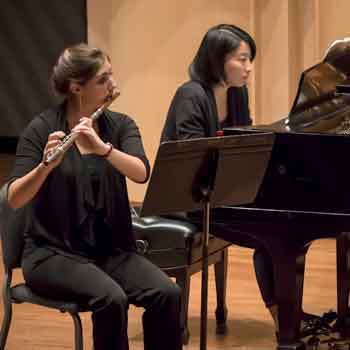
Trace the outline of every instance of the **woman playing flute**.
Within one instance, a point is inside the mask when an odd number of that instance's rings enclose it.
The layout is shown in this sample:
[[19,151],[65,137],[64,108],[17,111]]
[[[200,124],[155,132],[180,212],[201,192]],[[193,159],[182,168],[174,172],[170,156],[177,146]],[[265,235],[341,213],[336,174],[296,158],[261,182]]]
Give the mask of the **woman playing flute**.
[[[63,103],[38,115],[23,132],[18,145],[15,164],[8,187],[8,200],[11,207],[17,208],[27,205],[30,212],[22,262],[23,274],[27,284],[36,292],[44,296],[88,304],[92,312],[94,350],[128,350],[127,315],[129,303],[145,308],[143,316],[145,350],[181,349],[180,315],[180,289],[159,269],[137,253],[133,236],[126,183],[126,177],[139,184],[147,181],[150,169],[143,147],[139,131],[134,121],[126,115],[106,110],[94,121],[89,117],[114,94],[116,89],[110,58],[101,50],[82,43],[63,50],[53,70],[51,82],[55,92],[64,98]],[[77,136],[72,146],[55,159],[47,163],[48,155],[61,145],[63,137],[71,132]]]

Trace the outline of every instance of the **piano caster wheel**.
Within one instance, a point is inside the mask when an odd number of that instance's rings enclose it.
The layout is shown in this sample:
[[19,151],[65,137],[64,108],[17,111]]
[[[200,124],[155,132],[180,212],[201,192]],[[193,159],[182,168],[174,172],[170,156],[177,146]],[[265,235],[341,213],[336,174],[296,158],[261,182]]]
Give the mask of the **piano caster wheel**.
[[216,328],[216,334],[221,335],[225,335],[227,332],[227,327],[226,322],[222,322],[224,323],[217,323]]
[[187,327],[183,330],[182,335],[182,343],[183,345],[187,345],[189,343],[189,339],[190,335],[188,328]]

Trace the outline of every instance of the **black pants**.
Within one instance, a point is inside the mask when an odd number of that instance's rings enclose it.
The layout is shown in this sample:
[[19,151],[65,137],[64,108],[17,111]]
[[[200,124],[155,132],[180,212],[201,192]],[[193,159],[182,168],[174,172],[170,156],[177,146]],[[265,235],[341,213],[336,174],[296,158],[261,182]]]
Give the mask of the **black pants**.
[[[275,304],[276,304],[275,296],[274,279],[272,260],[267,250],[255,239],[234,229],[227,223],[225,223],[220,217],[220,220],[215,220],[216,212],[220,212],[220,208],[211,211],[210,233],[215,235],[215,236],[239,246],[254,249],[253,259],[256,278],[262,297],[262,298],[267,308]],[[187,219],[197,226],[202,230],[202,225],[203,219],[201,210],[187,213]]]
[[234,244],[244,247],[254,249],[253,259],[256,278],[262,297],[266,307],[270,307],[276,303],[275,299],[274,282],[273,267],[272,260],[269,253],[264,247],[260,245],[258,241],[251,237],[231,229],[229,225],[213,222],[211,225],[211,232],[216,236]]
[[22,263],[23,273],[27,284],[35,291],[46,297],[76,301],[80,301],[89,305],[92,311],[94,350],[125,350],[129,348],[128,344],[127,325],[128,318],[127,313],[129,303],[146,308],[143,316],[144,338],[144,349],[149,350],[177,350],[182,349],[180,323],[180,305],[181,289],[174,283],[157,267],[144,258],[136,253],[123,253],[103,259],[95,263],[86,262],[58,254],[44,248],[38,248],[35,252],[24,258]]

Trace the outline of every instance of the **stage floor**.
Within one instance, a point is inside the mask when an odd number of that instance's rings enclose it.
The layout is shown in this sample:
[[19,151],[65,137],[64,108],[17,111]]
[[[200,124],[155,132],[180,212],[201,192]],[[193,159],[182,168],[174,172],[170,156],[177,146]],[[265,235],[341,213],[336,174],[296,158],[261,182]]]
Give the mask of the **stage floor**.
[[[255,279],[252,263],[252,251],[248,249],[232,246],[229,251],[228,286],[227,295],[228,313],[228,333],[222,337],[215,334],[215,318],[214,313],[216,301],[215,288],[212,269],[210,269],[208,318],[208,350],[256,350],[270,350],[275,348],[274,328],[267,311],[263,305]],[[36,350],[73,349],[73,330],[70,316],[36,306],[26,305],[15,305],[12,324],[7,344],[6,350]],[[312,245],[307,256],[306,265],[306,274],[304,292],[304,310],[311,313],[321,314],[336,307],[336,267],[335,240],[319,240]],[[192,277],[189,312],[190,342],[184,349],[189,350],[199,349],[200,297],[200,272]],[[129,327],[130,349],[135,350],[143,349],[141,320],[142,310],[131,306],[129,314]],[[92,349],[90,314],[82,314],[85,340],[84,349]],[[21,274],[17,273],[14,281],[21,281]],[[0,277],[2,284],[3,274],[1,270]],[[3,314],[1,304],[0,313],[1,319]],[[327,349],[326,345],[318,349]]]

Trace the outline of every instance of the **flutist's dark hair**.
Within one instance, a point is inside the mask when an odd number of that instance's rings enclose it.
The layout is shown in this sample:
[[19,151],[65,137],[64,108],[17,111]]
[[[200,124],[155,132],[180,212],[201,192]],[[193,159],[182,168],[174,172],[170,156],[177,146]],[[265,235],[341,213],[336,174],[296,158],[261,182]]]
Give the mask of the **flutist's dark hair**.
[[59,57],[51,75],[51,88],[56,95],[66,97],[69,93],[69,85],[72,81],[83,85],[95,76],[106,60],[110,61],[109,56],[100,49],[88,45],[84,43],[82,43],[66,48]]
[[246,42],[250,48],[251,52],[251,60],[253,60],[256,54],[256,46],[254,40],[247,32],[240,28],[233,25],[225,24],[221,24],[210,28],[203,38],[199,48],[189,68],[190,79],[199,81],[207,86],[211,87],[221,82],[226,80],[224,67],[227,56],[237,50],[242,41]]

